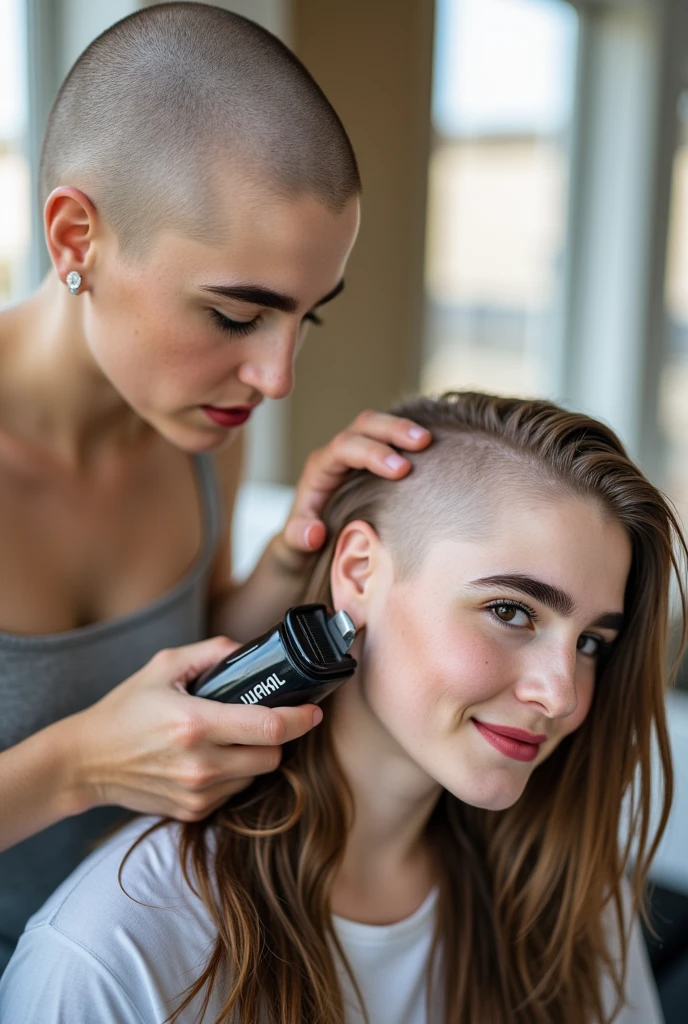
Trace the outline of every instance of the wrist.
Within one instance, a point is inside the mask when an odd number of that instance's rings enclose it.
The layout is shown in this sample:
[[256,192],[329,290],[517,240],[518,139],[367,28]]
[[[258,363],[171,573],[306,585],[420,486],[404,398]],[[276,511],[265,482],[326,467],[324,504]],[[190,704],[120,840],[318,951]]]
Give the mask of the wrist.
[[87,762],[83,755],[83,711],[54,723],[45,732],[49,734],[46,738],[50,744],[54,765],[56,784],[56,799],[60,812],[60,817],[67,817],[77,815],[91,809],[97,805],[98,801],[88,779]]

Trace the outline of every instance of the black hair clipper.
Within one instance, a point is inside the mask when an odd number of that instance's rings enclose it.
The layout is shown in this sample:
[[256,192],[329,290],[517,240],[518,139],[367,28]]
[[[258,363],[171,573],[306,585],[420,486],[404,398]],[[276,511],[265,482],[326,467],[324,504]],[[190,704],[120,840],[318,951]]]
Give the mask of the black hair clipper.
[[283,621],[255,640],[245,645],[193,681],[188,688],[189,693],[227,703],[260,704],[273,707],[317,703],[353,674],[357,666],[356,660],[347,653],[356,635],[354,623],[344,610],[330,616],[324,604],[295,606],[288,610]]

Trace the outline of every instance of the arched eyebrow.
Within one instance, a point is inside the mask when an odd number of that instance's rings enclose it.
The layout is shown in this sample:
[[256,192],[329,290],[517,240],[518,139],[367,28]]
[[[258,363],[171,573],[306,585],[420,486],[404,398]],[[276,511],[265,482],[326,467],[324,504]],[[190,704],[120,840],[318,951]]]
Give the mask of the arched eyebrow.
[[[293,313],[299,308],[299,302],[295,297],[256,285],[201,285],[201,289],[205,291],[238,301],[275,309],[281,312]],[[342,278],[333,289],[311,307],[315,309],[331,301],[343,291],[345,282]]]
[[[572,597],[564,590],[539,579],[523,574],[515,573],[513,574],[500,574],[481,578],[471,581],[467,586],[478,588],[488,588],[501,587],[522,593],[533,598],[563,617],[571,617],[577,608]],[[623,625],[624,617],[622,612],[610,611],[599,616],[590,625],[597,628],[619,631]]]

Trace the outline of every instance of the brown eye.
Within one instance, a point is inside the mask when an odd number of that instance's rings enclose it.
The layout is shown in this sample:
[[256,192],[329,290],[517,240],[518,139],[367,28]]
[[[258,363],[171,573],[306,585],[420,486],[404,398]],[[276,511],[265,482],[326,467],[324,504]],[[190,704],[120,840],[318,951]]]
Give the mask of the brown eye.
[[518,603],[510,601],[497,601],[488,606],[489,613],[501,623],[508,626],[513,629],[532,628],[537,618],[536,613],[532,610]]
[[593,657],[598,657],[602,652],[605,646],[601,638],[591,635],[583,635],[579,637],[577,644],[577,650],[584,654]]

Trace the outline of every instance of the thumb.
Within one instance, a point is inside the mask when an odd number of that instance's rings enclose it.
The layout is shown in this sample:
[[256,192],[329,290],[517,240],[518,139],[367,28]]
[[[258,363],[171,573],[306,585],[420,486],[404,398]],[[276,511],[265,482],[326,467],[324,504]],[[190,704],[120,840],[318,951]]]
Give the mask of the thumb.
[[186,691],[186,685],[206,670],[212,667],[238,649],[242,645],[223,636],[218,636],[192,644],[160,651],[151,661],[151,668],[155,668],[154,677],[156,682],[163,683]]
[[324,523],[320,519],[295,516],[289,519],[285,525],[283,532],[284,541],[292,549],[302,552],[311,552],[319,550],[324,543],[327,535],[327,530]]

